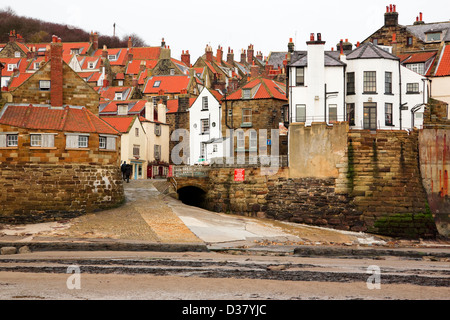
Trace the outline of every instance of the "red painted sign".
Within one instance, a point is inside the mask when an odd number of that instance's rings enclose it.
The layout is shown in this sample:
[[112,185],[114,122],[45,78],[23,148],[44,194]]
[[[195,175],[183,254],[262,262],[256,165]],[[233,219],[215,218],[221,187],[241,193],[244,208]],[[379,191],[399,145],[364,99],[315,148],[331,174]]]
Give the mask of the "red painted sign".
[[166,177],[172,177],[173,175],[173,166],[171,165],[169,165],[168,176]]
[[245,179],[245,169],[235,169],[234,174],[234,181],[244,181]]

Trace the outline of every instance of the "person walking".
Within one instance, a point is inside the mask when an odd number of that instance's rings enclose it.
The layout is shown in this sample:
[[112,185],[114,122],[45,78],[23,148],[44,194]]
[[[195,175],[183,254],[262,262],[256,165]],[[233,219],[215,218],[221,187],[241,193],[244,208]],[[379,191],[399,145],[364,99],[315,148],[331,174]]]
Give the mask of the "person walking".
[[126,168],[127,166],[126,161],[123,161],[123,165],[122,163],[121,168],[122,175],[124,182],[126,179]]
[[131,176],[132,172],[132,165],[130,164],[126,164],[125,173],[127,183],[129,183],[129,180]]

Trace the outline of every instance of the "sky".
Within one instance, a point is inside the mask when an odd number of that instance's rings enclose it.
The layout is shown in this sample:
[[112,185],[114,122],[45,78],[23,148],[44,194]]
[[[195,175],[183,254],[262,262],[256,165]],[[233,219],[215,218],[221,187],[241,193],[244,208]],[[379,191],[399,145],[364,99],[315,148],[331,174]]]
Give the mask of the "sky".
[[352,0],[331,1],[319,0],[306,1],[300,0],[227,0],[223,1],[209,0],[130,0],[80,0],[72,1],[50,0],[0,0],[0,9],[10,7],[19,15],[78,27],[88,32],[92,31],[112,36],[114,31],[113,24],[116,24],[115,32],[118,37],[134,33],[140,37],[150,46],[160,46],[162,37],[170,48],[172,58],[180,59],[182,50],[189,50],[192,64],[205,52],[206,45],[210,45],[215,53],[219,46],[223,47],[225,59],[229,47],[234,50],[235,60],[239,60],[241,50],[253,44],[255,52],[261,51],[265,57],[272,51],[287,51],[287,44],[290,38],[294,40],[296,50],[305,50],[310,33],[321,33],[328,51],[342,39],[347,39],[354,44],[365,39],[382,26],[387,5],[395,3],[399,17],[399,24],[411,26],[421,11],[425,22],[441,22],[450,20],[450,5],[447,0],[430,0],[426,1],[410,0],[374,0],[370,1]]

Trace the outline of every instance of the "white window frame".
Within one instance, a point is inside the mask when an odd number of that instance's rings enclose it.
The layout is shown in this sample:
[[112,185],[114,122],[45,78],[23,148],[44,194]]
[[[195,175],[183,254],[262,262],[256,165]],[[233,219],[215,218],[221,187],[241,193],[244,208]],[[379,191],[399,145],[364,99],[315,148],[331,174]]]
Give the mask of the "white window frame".
[[202,97],[202,111],[207,111],[208,109],[208,97],[206,96],[204,97]]
[[[304,104],[296,104],[296,115],[295,122],[306,122],[306,105]],[[301,119],[298,111],[302,109],[304,114]]]
[[30,146],[33,147],[41,147],[42,145],[42,135],[40,134],[30,134]]
[[50,91],[51,87],[51,81],[49,80],[40,80],[39,83],[39,87],[40,91]]
[[161,134],[161,125],[159,124],[155,124],[155,134],[156,136],[160,136]]
[[128,105],[118,105],[118,115],[127,115],[128,113]]
[[242,91],[243,99],[251,99],[251,89],[245,88],[246,89],[242,89]]
[[99,136],[99,149],[106,149],[107,142],[107,138],[103,136]]
[[18,134],[7,134],[6,137],[6,146],[9,147],[17,147],[18,145]]
[[244,151],[245,149],[245,134],[243,130],[241,128],[239,131],[238,129],[236,133],[237,135],[237,150],[240,151]]
[[133,148],[133,157],[140,157],[140,145],[135,145],[134,143]]
[[94,69],[95,67],[95,62],[88,62],[88,69]]
[[201,119],[201,134],[208,134],[210,132],[210,128],[209,119]]
[[108,60],[112,61],[116,61],[117,60],[117,56],[115,55],[108,55]]
[[159,145],[155,144],[154,147],[154,157],[156,160],[160,160],[161,158],[161,145]]
[[78,138],[78,148],[88,148],[89,144],[89,136],[85,135],[79,135]]
[[17,58],[20,58],[21,56],[20,52],[19,51],[15,51],[14,55],[16,59]]
[[14,71],[15,68],[17,68],[17,64],[8,64],[7,67],[7,71]]
[[115,99],[113,100],[123,100],[123,92],[116,92],[115,95]]
[[[247,127],[251,127],[252,125],[252,108],[243,108],[242,111],[242,124],[241,126]],[[245,114],[245,112],[248,112],[249,110],[249,114]]]

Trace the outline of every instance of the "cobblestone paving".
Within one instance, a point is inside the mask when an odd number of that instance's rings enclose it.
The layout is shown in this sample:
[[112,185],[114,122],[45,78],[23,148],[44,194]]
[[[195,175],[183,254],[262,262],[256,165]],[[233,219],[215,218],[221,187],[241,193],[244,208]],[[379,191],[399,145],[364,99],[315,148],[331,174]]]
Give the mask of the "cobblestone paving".
[[139,181],[132,181],[124,184],[125,191],[127,202],[122,206],[117,208],[96,213],[89,214],[73,219],[65,223],[61,223],[61,228],[53,231],[39,234],[40,237],[52,236],[52,237],[77,239],[107,239],[136,240],[167,243],[203,243],[184,224],[164,201],[164,196],[155,189],[151,180],[143,180]]

